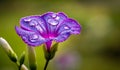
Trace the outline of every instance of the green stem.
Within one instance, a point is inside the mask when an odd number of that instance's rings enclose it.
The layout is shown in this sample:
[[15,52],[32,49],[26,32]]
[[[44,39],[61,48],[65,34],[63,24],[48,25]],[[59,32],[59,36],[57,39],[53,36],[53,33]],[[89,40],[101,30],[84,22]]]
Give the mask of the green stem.
[[21,66],[20,66],[19,62],[16,62],[16,64],[18,68],[18,70],[21,70]]
[[49,62],[51,60],[46,60],[46,63],[44,67],[44,70],[46,70]]
[[18,66],[18,70],[21,70],[21,66]]

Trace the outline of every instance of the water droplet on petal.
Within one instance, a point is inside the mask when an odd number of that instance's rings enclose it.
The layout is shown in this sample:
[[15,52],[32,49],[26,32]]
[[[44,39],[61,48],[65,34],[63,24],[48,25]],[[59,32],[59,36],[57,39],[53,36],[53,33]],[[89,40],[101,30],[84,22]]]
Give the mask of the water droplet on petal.
[[32,19],[25,18],[24,21],[26,22],[30,22],[31,20]]
[[58,23],[58,21],[54,19],[48,19],[48,23],[52,25],[57,25]]
[[39,23],[35,20],[32,20],[29,24],[31,26],[35,26]]
[[26,38],[26,36],[22,36],[23,40],[27,39]]
[[36,42],[38,40],[39,36],[34,34],[35,35],[31,35],[30,38],[31,43],[32,42]]
[[59,20],[61,18],[58,16],[54,19]]
[[52,14],[52,17],[55,18],[56,16],[56,14]]
[[29,23],[30,26],[35,26],[35,24],[33,23]]
[[67,26],[65,26],[64,29],[71,29]]

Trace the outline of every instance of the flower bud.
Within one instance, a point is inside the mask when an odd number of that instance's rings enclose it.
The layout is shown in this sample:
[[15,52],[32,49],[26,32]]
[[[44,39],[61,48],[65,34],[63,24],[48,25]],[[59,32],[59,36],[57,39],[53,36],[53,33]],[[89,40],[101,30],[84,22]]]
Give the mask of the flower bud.
[[23,63],[20,70],[28,70],[28,69]]
[[0,43],[1,47],[2,47],[8,56],[11,60],[11,61],[16,62],[17,62],[17,55],[16,54],[10,46],[9,44],[4,38],[0,37]]
[[35,47],[28,46],[28,54],[29,66],[31,70],[37,70],[36,55],[34,48]]

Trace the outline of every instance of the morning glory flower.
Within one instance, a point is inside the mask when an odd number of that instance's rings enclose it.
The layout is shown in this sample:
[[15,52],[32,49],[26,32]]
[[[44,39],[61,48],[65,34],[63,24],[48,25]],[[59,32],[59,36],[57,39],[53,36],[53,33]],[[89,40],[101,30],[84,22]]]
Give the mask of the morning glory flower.
[[71,34],[79,34],[81,29],[81,27],[79,23],[75,20],[66,16],[63,12],[53,13],[55,12],[48,12],[42,15],[37,15],[29,16],[21,18],[20,23],[20,27],[16,26],[15,29],[17,33],[22,39],[24,42],[30,46],[38,46],[42,44],[45,44],[47,49],[49,50],[51,46],[52,42],[52,41],[61,42],[62,42],[68,39]]

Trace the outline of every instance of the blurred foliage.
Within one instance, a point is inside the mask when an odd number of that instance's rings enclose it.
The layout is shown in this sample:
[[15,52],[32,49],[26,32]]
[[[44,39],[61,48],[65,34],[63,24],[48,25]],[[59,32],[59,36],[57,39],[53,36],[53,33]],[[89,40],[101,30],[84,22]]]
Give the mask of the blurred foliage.
[[[65,55],[65,53],[69,54],[69,55],[73,53],[78,53],[73,57],[77,56],[78,59],[76,59],[78,63],[73,63],[77,66],[70,70],[120,70],[120,21],[120,1],[118,0],[68,0],[19,0],[0,0],[0,37],[2,37],[6,39],[12,47],[14,51],[18,54],[18,57],[20,57],[21,53],[26,50],[26,46],[25,44],[16,33],[14,29],[15,25],[19,25],[19,19],[22,17],[32,15],[39,15],[49,11],[58,12],[60,11],[65,13],[70,17],[75,19],[81,24],[82,28],[81,34],[76,36],[77,35],[72,35],[68,40],[62,43],[61,42],[56,55],[56,56],[53,60],[48,67],[48,70],[64,70],[64,68],[62,69],[56,69],[58,68],[56,67],[61,68],[58,62],[57,64],[56,62],[59,58],[64,57],[60,55]],[[0,70],[16,70],[17,68],[15,64],[11,62],[7,56],[4,52],[2,48],[0,48]],[[37,58],[38,64],[38,70],[42,70],[44,66],[45,61],[42,47],[36,47]],[[27,53],[26,56],[25,63],[28,67],[27,62]],[[67,67],[71,67],[71,64],[70,66]]]

